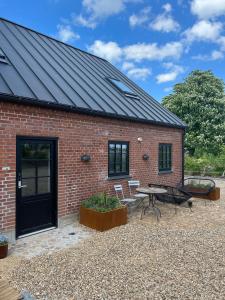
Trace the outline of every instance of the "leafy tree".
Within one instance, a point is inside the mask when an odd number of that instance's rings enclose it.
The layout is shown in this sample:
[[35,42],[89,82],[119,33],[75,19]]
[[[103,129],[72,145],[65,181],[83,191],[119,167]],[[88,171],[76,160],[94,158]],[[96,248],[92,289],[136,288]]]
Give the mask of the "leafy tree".
[[195,70],[185,79],[183,83],[177,84],[174,86],[172,94],[166,96],[163,100],[163,105],[183,120],[188,125],[185,142],[185,146],[190,155],[201,155],[205,153],[216,155],[221,151],[222,146],[225,141],[225,101],[224,82],[220,79],[214,76],[214,74],[210,71],[205,71]]

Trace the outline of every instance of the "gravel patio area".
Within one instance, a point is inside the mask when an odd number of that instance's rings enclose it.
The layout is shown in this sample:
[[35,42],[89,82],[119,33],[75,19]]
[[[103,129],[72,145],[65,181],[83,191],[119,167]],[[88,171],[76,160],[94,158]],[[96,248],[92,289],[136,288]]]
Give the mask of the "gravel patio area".
[[179,208],[178,213],[174,215],[174,209],[168,205],[160,205],[162,213],[162,220],[158,223],[153,215],[147,214],[142,221],[139,220],[140,214],[133,215],[128,224],[103,233],[95,233],[72,248],[24,260],[17,257],[9,257],[0,262],[0,275],[8,279],[11,285],[21,290],[26,289],[37,299],[60,300],[123,299],[177,299],[224,300],[225,282],[225,180],[219,180],[216,184],[222,188],[221,201],[212,202],[208,201],[206,205],[204,200],[194,200],[192,213],[186,208]]

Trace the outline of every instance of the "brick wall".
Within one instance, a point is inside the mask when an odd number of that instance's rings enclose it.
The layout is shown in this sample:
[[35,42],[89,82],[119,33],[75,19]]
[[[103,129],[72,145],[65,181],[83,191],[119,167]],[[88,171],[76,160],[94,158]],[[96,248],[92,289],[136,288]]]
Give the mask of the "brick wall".
[[[0,221],[0,230],[11,230],[15,229],[15,193],[16,171],[16,135],[29,136],[58,137],[58,211],[59,217],[65,216],[77,211],[81,200],[96,192],[101,191],[113,192],[113,185],[119,182],[123,183],[124,187],[127,186],[127,179],[119,180],[107,180],[108,170],[108,140],[121,140],[130,142],[130,174],[135,179],[140,179],[142,186],[150,182],[155,183],[164,183],[174,185],[181,180],[182,174],[182,130],[124,121],[82,115],[55,110],[15,104],[4,102],[0,102]],[[158,143],[173,143],[173,173],[170,174],[158,175]],[[91,154],[91,161],[87,163],[79,161],[82,154]],[[146,153],[150,155],[150,160],[144,161],[141,156]],[[10,171],[3,171],[2,167],[10,166]],[[137,142],[138,137],[143,137],[143,143]]]

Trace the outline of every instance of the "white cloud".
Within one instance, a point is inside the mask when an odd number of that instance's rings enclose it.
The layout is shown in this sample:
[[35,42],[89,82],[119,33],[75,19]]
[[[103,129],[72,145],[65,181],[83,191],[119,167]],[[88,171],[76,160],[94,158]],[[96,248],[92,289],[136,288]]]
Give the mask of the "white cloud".
[[163,73],[156,76],[157,83],[163,83],[173,81],[177,78],[177,76],[184,72],[184,68],[180,66],[176,65],[175,65],[172,63],[166,63],[163,65],[167,70],[168,68],[169,72]]
[[223,53],[220,51],[214,50],[213,52],[212,50],[211,56],[212,60],[217,60],[225,58],[224,57]]
[[164,14],[160,14],[162,15],[158,15],[154,21],[150,24],[150,28],[154,29],[153,30],[165,32],[174,32],[179,30],[180,29],[180,25],[174,20],[172,16],[168,16]]
[[149,17],[150,10],[151,12],[151,7],[148,6],[141,10],[138,14],[134,14],[129,17],[129,23],[131,27],[139,26],[142,25],[148,21],[150,16]]
[[167,92],[167,93],[172,91],[173,89],[173,87],[168,87],[164,88],[164,91]]
[[223,15],[225,15],[225,1],[223,0],[193,0],[191,3],[191,9],[192,13],[196,15],[200,18],[203,19],[207,19],[220,16]]
[[122,65],[122,70],[127,72],[127,75],[135,79],[144,80],[150,75],[151,75],[151,69],[149,68],[143,67],[139,67],[135,66],[135,64],[131,62],[127,62],[125,61]]
[[157,78],[157,83],[163,83],[173,81],[177,78],[177,72],[173,71],[170,72],[157,75],[156,80]]
[[163,5],[163,10],[164,8],[165,12],[171,12],[172,11],[172,7],[170,3],[165,3],[167,4]]
[[208,55],[199,54],[197,55],[192,56],[192,59],[197,60],[202,60],[203,61],[208,60],[209,55],[208,57]]
[[77,15],[73,13],[73,20],[75,24],[78,24],[82,26],[92,28],[92,29],[96,27],[100,21],[114,15],[121,13],[126,8],[126,4],[129,3],[133,3],[142,2],[142,0],[83,0],[82,3],[83,9],[85,13],[85,15],[81,14]]
[[83,0],[82,3],[83,7],[95,18],[104,18],[118,13],[124,10],[125,6],[124,1],[122,0],[106,0],[108,1],[102,0]]
[[127,73],[128,76],[133,78],[136,79],[144,80],[151,74],[151,70],[148,68],[131,68],[133,69],[129,69]]
[[221,51],[225,51],[225,36],[221,36],[218,40],[219,41],[217,41],[221,48]]
[[124,48],[124,54],[126,59],[129,60],[141,61],[144,60],[162,60],[166,58],[179,58],[181,55],[183,51],[183,46],[181,42],[172,42],[166,44],[162,46],[158,46],[158,44],[156,43],[148,43],[150,44],[145,43],[141,43],[130,45]]
[[224,54],[220,51],[216,50],[213,50],[210,55],[204,55],[200,54],[192,57],[192,59],[206,61],[212,61],[219,60],[224,58]]
[[131,62],[124,62],[122,65],[122,70],[126,71],[135,67],[135,65]]
[[75,33],[72,29],[70,25],[64,25],[61,24],[57,25],[57,31],[58,29],[57,36],[61,41],[67,43],[65,42],[70,42],[76,40],[80,38],[79,34]]
[[162,6],[162,7],[164,11],[163,13],[158,15],[149,25],[150,28],[157,31],[167,32],[172,32],[179,31],[180,27],[180,25],[175,21],[170,13],[172,11],[172,7],[171,4],[167,3],[166,4]]
[[123,63],[123,68],[127,70],[134,67],[132,61],[140,62],[144,60],[157,60],[161,61],[168,58],[177,59],[180,57],[183,52],[183,46],[181,42],[173,42],[160,46],[156,43],[150,44],[152,43],[141,43],[129,45],[123,48],[119,46],[116,42],[105,42],[100,40],[96,40],[93,44],[88,47],[88,50],[94,54],[112,62],[119,62],[122,58],[128,62]]
[[217,40],[220,36],[221,32],[223,28],[223,24],[220,22],[212,22],[204,20],[201,20],[195,24],[190,28],[185,31],[184,34],[187,40],[187,41],[191,42],[196,41],[213,41]]
[[89,48],[88,46],[88,50],[94,54],[103,58],[111,62],[116,62],[120,61],[122,54],[122,50],[118,45],[116,42],[106,42],[106,43],[100,40],[96,40]]
[[89,19],[84,17],[80,14],[81,15],[76,15],[72,14],[72,17],[73,23],[80,25],[84,27],[90,28],[92,29],[96,28],[97,24],[98,23],[90,18]]

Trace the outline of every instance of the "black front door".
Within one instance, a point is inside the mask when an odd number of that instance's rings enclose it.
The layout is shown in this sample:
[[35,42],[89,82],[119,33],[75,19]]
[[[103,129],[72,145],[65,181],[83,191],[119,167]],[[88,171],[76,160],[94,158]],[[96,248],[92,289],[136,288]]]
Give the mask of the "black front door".
[[56,171],[56,139],[48,139],[26,138],[18,137],[17,140],[17,197],[17,212],[16,216],[17,220],[16,237],[33,232],[51,227],[56,226],[57,212]]

